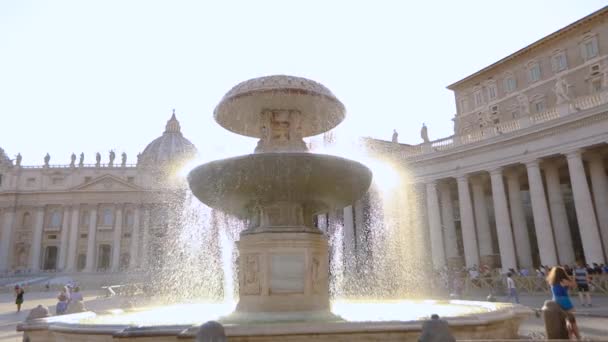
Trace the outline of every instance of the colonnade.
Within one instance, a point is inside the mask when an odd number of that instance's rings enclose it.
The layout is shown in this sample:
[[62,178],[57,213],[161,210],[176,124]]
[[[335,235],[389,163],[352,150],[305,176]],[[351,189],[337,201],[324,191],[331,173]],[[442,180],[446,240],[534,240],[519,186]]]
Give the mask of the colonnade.
[[[471,174],[462,174],[455,176],[465,265],[471,267],[485,263],[498,252],[503,270],[533,267],[533,248],[529,235],[520,180],[521,165],[504,165]],[[555,156],[545,159],[530,159],[523,162],[527,179],[539,260],[542,265],[572,264],[577,260],[560,180],[559,168]],[[608,254],[608,182],[603,157],[596,152],[585,153],[591,184],[588,181],[582,150],[578,149],[567,152],[557,158],[566,161],[584,259],[588,263],[604,263]],[[454,181],[452,177],[426,181],[426,204],[434,268],[445,267],[450,260],[462,257],[456,245],[455,210],[450,185]],[[490,222],[484,180],[489,174],[492,205],[494,211],[495,231]],[[498,242],[498,251],[494,251],[493,234]]]
[[[132,214],[132,225],[128,239],[129,269],[135,269],[146,265],[147,261],[144,255],[149,248],[149,234],[150,208],[146,206],[127,203],[118,203],[113,205],[113,223],[110,227],[101,225],[98,219],[100,204],[73,204],[62,207],[62,222],[60,228],[51,230],[45,225],[45,206],[23,208],[17,207],[9,207],[0,209],[0,272],[10,271],[15,266],[14,249],[17,242],[16,236],[20,231],[27,230],[31,232],[30,244],[27,269],[31,272],[37,272],[41,270],[44,261],[41,255],[44,245],[58,245],[58,254],[55,269],[61,271],[73,272],[78,270],[79,240],[83,239],[85,231],[80,228],[86,227],[86,260],[83,272],[95,272],[99,267],[97,262],[100,243],[111,244],[110,271],[116,271],[120,270],[121,248],[121,242],[125,237],[125,211],[129,209]],[[19,214],[24,215],[23,212],[33,213],[33,226],[24,228]],[[111,232],[111,241],[99,241],[98,236],[102,230]],[[58,241],[44,242],[45,233],[52,233],[58,237]],[[88,225],[83,220],[83,211],[88,211]]]

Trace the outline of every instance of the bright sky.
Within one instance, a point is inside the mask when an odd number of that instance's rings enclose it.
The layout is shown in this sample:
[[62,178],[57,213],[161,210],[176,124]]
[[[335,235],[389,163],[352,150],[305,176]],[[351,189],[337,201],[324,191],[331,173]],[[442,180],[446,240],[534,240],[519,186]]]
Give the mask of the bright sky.
[[11,158],[21,151],[24,164],[42,164],[45,153],[51,153],[51,164],[68,163],[70,153],[86,152],[85,162],[93,162],[95,152],[101,152],[105,163],[109,149],[128,153],[130,162],[151,141],[162,133],[174,107],[184,133],[208,158],[252,152],[256,141],[229,133],[214,122],[212,112],[219,100],[233,85],[250,78],[272,74],[291,74],[316,80],[330,88],[346,106],[348,113],[339,134],[354,136],[368,136],[390,140],[393,127],[399,131],[401,143],[420,143],[420,124],[426,122],[431,140],[453,134],[452,118],[455,112],[453,96],[445,87],[546,35],[606,5],[606,1],[591,0],[581,1],[552,0],[536,1],[322,1],[194,1],[106,0],[100,1],[62,0],[46,1],[0,0],[0,145]]

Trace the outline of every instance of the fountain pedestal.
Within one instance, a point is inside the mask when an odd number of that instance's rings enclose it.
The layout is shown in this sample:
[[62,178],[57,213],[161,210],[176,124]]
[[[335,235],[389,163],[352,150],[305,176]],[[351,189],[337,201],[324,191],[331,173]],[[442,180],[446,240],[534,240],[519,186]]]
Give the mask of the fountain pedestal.
[[240,298],[237,308],[236,316],[245,315],[249,312],[256,313],[252,318],[258,320],[264,320],[271,314],[273,320],[279,319],[286,320],[313,319],[316,315],[325,320],[329,314],[328,253],[328,240],[321,232],[261,232],[263,233],[243,234],[238,244],[239,254],[239,289]]

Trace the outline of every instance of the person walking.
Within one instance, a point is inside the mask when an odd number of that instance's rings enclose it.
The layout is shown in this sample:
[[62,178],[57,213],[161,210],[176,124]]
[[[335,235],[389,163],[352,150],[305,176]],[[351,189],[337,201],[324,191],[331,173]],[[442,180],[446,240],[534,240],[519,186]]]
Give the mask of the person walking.
[[510,272],[508,273],[507,274],[507,278],[506,282],[507,282],[508,295],[509,301],[513,300],[514,298],[515,302],[515,303],[519,304],[519,299],[517,290],[515,284],[514,280],[512,278],[512,273]]
[[25,292],[22,286],[16,285],[15,288],[15,296],[16,298],[15,303],[17,307],[17,312],[19,313],[21,309],[21,307],[24,301],[24,294]]
[[[586,306],[590,307],[592,306],[591,302],[591,298],[590,294],[589,287],[590,276],[588,271],[584,264],[580,261],[579,261],[573,271],[574,277],[578,291],[581,304],[584,308]],[[585,301],[585,297],[586,299],[586,304]]]
[[547,281],[551,288],[552,296],[552,300],[560,306],[560,308],[566,312],[566,319],[568,328],[570,335],[574,335],[580,341],[580,336],[574,314],[574,307],[570,299],[568,292],[568,288],[574,287],[577,284],[570,278],[562,267],[554,267],[548,272]]

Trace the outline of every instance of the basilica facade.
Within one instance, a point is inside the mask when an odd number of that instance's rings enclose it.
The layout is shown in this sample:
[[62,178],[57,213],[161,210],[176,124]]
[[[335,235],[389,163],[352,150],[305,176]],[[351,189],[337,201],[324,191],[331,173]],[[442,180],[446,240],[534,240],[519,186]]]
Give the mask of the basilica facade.
[[[433,267],[488,265],[505,269],[531,268],[540,265],[572,264],[577,260],[593,263],[605,263],[608,258],[608,178],[606,173],[608,149],[608,6],[546,37],[447,87],[454,92],[457,111],[454,117],[454,135],[429,141],[427,127],[421,131],[422,144],[402,144],[395,133],[391,142],[369,138],[367,145],[370,151],[407,169],[410,175],[408,187],[415,189],[421,220],[416,223],[424,229]],[[126,156],[111,155],[108,163],[101,163],[100,155],[92,165],[74,155],[70,165],[53,165],[47,157],[43,166],[22,166],[19,157],[12,161],[0,149],[0,272],[77,271],[116,271],[144,268],[152,261],[153,237],[162,236],[165,223],[162,218],[167,206],[163,203],[176,190],[167,180],[168,168],[194,156],[196,149],[181,133],[178,120],[173,116],[167,123],[164,134],[149,144],[133,164],[127,163]],[[365,218],[370,205],[368,199],[315,220],[318,225],[328,227],[331,220],[342,224],[344,255],[352,255],[362,248],[361,237],[366,236]]]
[[101,162],[101,155],[97,154],[95,163],[86,164],[82,155],[78,159],[74,154],[69,165],[50,165],[50,156],[46,155],[44,165],[22,166],[19,154],[13,161],[0,148],[0,226],[0,272],[20,273],[46,271],[88,272],[129,270],[145,268],[150,259],[148,252],[154,250],[153,237],[162,235],[165,228],[166,201],[171,199],[176,187],[170,180],[174,168],[195,156],[196,147],[182,135],[180,125],[174,114],[166,124],[164,133],[149,144],[137,158],[137,163],[127,163],[127,157],[124,153],[118,161],[112,151],[106,164]]

